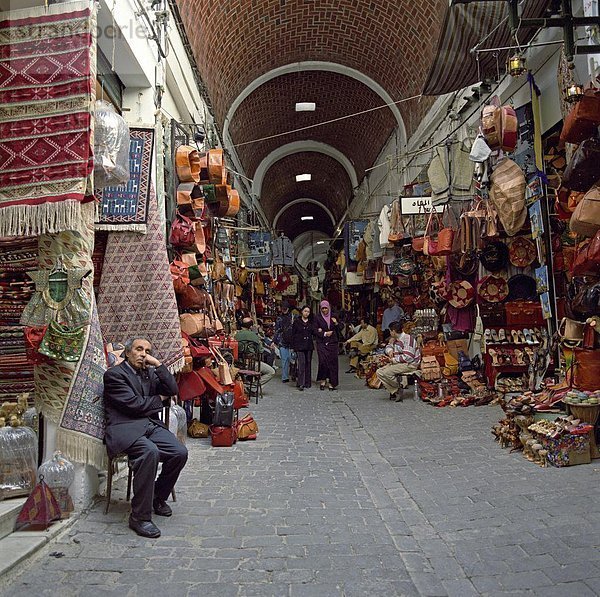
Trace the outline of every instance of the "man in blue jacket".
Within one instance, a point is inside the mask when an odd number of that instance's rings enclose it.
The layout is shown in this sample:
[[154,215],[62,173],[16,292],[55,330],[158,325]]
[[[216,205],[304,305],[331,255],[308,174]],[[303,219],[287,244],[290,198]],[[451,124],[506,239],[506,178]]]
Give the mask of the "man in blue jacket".
[[[178,388],[173,374],[153,356],[151,342],[142,338],[134,338],[125,344],[125,361],[107,370],[104,376],[104,398],[106,414],[106,442],[108,454],[112,457],[123,452],[127,454],[133,471],[133,496],[131,504],[132,510],[128,526],[143,537],[156,538],[160,536],[160,531],[152,521],[152,512],[161,516],[171,516],[172,512],[166,502],[187,460],[187,450],[158,418],[158,414],[170,401],[170,396],[177,394]],[[159,462],[162,462],[161,474],[156,478]]]

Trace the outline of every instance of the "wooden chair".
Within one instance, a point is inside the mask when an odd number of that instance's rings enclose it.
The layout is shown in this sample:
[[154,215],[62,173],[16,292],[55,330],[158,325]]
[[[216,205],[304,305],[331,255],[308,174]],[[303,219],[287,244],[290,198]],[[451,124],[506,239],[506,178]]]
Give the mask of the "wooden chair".
[[[104,514],[107,514],[109,509],[112,491],[113,476],[118,473],[118,467],[119,463],[126,463],[128,467],[128,474],[126,500],[129,503],[131,496],[131,491],[133,475],[133,471],[126,453],[120,453],[111,458],[109,456],[108,461],[106,487],[106,502],[104,512]],[[163,410],[160,417],[162,421],[168,425],[170,413],[170,406],[166,406]],[[177,501],[174,487],[172,493],[173,502]]]
[[257,405],[260,398],[263,398],[262,386],[260,381],[261,375],[260,371],[262,348],[254,342],[240,342],[238,346],[238,358],[237,365],[239,369],[238,375],[242,378],[249,400],[255,399]]

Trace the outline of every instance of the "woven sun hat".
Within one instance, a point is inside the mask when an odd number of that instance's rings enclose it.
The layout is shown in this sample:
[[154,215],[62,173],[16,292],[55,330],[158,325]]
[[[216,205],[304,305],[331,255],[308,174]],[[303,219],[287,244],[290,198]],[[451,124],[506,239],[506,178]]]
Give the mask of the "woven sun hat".
[[480,254],[480,260],[485,269],[491,272],[497,272],[503,269],[505,269],[508,263],[509,251],[505,243],[498,241],[494,241],[487,244],[482,250]]
[[537,256],[536,248],[532,240],[522,236],[520,236],[513,239],[509,247],[509,258],[511,263],[517,267],[523,268],[531,265]]
[[518,274],[511,277],[508,281],[508,288],[509,292],[507,297],[510,301],[522,299],[523,300],[536,300],[538,299],[536,282],[534,277],[522,274]]
[[458,309],[464,308],[470,305],[474,299],[475,295],[475,291],[472,285],[468,282],[464,280],[452,282],[449,286],[448,299],[449,304]]
[[492,303],[502,302],[508,296],[509,290],[508,285],[506,280],[500,276],[488,275],[483,278],[479,283],[478,288],[478,295],[486,301]]
[[523,226],[527,217],[527,212],[525,200],[526,180],[523,172],[519,165],[509,159],[505,159],[497,165],[491,176],[490,196],[502,225],[509,236],[514,236]]

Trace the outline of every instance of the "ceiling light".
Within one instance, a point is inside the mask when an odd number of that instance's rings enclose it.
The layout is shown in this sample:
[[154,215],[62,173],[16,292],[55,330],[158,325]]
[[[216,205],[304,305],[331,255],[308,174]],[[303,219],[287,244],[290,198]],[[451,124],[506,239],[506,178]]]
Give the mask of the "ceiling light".
[[304,221],[310,221],[314,220],[314,217],[312,216],[301,216],[301,220]]
[[322,241],[317,241],[316,244],[319,245],[325,244],[325,241],[320,240]]
[[311,180],[312,176],[311,174],[298,174],[300,175],[296,175],[296,182],[309,181]]
[[315,111],[316,107],[316,103],[312,102],[299,102],[295,104],[295,111],[299,112],[308,111]]

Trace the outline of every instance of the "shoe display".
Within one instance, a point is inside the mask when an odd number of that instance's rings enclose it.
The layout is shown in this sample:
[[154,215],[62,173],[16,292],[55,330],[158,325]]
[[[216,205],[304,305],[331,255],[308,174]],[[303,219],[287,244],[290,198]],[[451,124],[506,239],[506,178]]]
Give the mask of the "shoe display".
[[168,504],[164,500],[156,499],[153,502],[153,509],[156,514],[161,516],[168,517],[172,515],[172,510]]
[[143,537],[150,538],[157,538],[161,536],[161,532],[152,521],[140,521],[130,516],[129,521],[129,527],[133,530],[139,535]]

